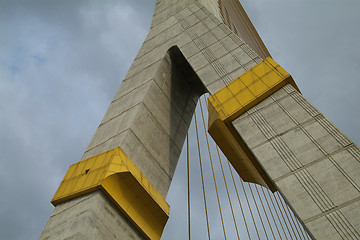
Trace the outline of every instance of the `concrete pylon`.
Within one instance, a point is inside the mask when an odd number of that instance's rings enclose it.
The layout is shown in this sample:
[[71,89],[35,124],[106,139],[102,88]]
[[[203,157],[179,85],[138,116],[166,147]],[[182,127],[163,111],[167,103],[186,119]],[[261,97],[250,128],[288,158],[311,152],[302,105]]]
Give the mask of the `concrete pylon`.
[[358,239],[360,230],[360,152],[358,147],[332,124],[301,95],[290,75],[272,59],[254,50],[223,23],[217,0],[157,0],[150,31],[83,156],[80,162],[70,167],[52,201],[56,207],[39,239],[159,239],[168,218],[169,208],[165,200],[198,98],[204,93],[209,92],[209,132],[244,180],[265,186],[274,191],[279,191],[313,238],[320,239]]

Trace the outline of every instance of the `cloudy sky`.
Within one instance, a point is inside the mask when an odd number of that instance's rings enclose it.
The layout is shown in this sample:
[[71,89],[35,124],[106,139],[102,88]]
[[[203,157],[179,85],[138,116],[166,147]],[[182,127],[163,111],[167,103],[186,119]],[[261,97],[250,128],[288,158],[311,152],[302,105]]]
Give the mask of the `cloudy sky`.
[[[79,161],[118,87],[126,73],[149,29],[155,0],[61,0],[0,0],[0,197],[0,235],[2,239],[37,239],[53,209],[50,201],[69,165]],[[275,60],[293,76],[305,97],[309,100],[358,145],[360,141],[360,98],[358,92],[360,88],[360,49],[358,43],[360,39],[360,0],[242,0],[243,4]],[[167,199],[172,207],[171,214],[176,215],[166,228],[165,239],[170,239],[170,232],[177,230],[180,239],[184,239],[186,233],[175,227],[178,218],[184,217],[180,210],[176,210],[178,192],[185,189],[183,175],[177,174]]]

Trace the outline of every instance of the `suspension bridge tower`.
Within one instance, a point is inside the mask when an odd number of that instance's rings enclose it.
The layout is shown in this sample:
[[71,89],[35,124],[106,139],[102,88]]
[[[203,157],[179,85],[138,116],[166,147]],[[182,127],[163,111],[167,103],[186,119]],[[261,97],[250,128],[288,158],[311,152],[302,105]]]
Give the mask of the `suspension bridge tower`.
[[70,166],[52,200],[55,208],[39,239],[160,239],[169,215],[169,205],[165,201],[199,96],[209,93],[208,104],[209,118],[208,131],[237,172],[244,181],[258,184],[281,194],[311,237],[315,239],[360,239],[360,152],[357,146],[303,97],[291,75],[272,58],[238,0],[157,0],[150,30],[135,59],[80,161]]

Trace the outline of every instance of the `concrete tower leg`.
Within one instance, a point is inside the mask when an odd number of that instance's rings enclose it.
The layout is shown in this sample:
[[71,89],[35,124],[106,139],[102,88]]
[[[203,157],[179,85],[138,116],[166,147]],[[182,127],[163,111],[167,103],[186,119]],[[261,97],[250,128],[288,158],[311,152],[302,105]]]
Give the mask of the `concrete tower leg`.
[[314,239],[360,239],[360,153],[359,148],[327,119],[300,94],[290,84],[276,92],[259,104],[250,109],[232,122],[234,128],[268,175],[287,203],[297,215]]

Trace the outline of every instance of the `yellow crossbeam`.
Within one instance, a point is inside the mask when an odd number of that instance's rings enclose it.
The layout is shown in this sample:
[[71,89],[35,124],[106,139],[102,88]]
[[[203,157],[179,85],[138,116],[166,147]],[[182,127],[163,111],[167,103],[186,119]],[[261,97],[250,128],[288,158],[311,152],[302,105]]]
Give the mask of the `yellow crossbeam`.
[[287,84],[292,84],[298,91],[298,88],[289,73],[286,71],[270,57],[268,57],[255,66],[208,98],[209,120],[208,131],[218,145],[244,181],[256,183],[269,188],[275,192],[275,188],[251,152],[241,138],[233,126],[231,122],[245,112]]

